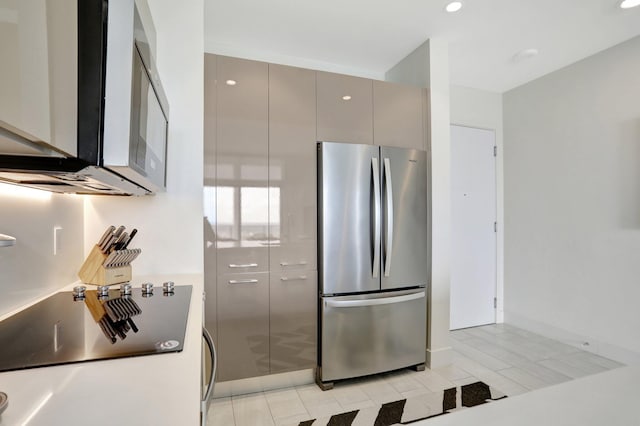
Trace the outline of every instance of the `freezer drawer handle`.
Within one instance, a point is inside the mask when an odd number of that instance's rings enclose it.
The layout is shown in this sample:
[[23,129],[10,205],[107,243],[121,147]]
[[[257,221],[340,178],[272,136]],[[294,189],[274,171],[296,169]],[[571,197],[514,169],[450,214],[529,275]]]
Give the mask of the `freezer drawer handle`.
[[422,292],[399,296],[395,296],[391,297],[359,300],[325,300],[325,306],[338,308],[371,306],[406,302],[426,297],[424,291]]
[[241,280],[229,280],[228,283],[231,284],[243,284],[252,283],[256,283],[259,281],[256,279],[243,279]]
[[256,263],[251,263],[249,264],[228,264],[229,268],[253,268],[258,266],[258,264]]
[[302,280],[306,280],[308,276],[304,275],[300,275],[299,277],[281,277],[281,281],[289,281]]
[[284,267],[295,266],[303,266],[307,265],[307,261],[301,261],[297,263],[282,262],[281,261],[280,266]]

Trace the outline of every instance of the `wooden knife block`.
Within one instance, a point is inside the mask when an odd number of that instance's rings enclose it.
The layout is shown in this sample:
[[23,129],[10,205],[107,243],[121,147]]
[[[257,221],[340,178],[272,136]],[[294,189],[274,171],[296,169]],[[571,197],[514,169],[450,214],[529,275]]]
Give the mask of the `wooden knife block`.
[[124,283],[131,281],[132,277],[132,270],[131,265],[107,268],[103,265],[108,256],[101,251],[98,245],[95,245],[83,264],[78,273],[79,278],[83,283],[101,286],[107,285],[112,285]]

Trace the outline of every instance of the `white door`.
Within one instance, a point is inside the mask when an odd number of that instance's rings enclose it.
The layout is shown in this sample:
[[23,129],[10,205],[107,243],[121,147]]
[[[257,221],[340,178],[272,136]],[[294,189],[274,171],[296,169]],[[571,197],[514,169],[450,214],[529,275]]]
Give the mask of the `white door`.
[[496,172],[494,148],[495,144],[495,131],[482,129],[451,125],[451,188],[452,210],[452,235],[450,329],[456,329],[495,323],[496,271],[496,233],[494,228],[496,221]]

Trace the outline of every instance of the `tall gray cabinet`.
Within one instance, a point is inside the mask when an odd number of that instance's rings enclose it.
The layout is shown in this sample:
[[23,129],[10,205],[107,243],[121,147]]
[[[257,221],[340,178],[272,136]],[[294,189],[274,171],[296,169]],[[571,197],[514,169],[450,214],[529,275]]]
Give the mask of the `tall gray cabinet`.
[[205,54],[205,241],[206,325],[216,340],[218,355],[218,382],[316,367],[317,359],[317,274],[316,143],[323,140],[424,148],[422,90],[360,78],[241,59]]

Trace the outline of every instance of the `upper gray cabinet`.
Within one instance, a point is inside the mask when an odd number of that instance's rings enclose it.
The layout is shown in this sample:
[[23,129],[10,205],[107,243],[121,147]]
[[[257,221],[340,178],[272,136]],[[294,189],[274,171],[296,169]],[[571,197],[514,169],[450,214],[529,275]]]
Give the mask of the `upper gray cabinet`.
[[69,7],[60,6],[56,0],[56,7],[48,7],[51,2],[43,0],[0,0],[0,51],[2,55],[0,62],[0,154],[46,154],[49,148],[72,156],[77,153],[76,130],[77,88],[77,20],[75,0],[59,0],[68,3]]
[[218,274],[268,271],[269,218],[268,157],[268,64],[218,55],[216,71],[217,84],[216,162],[216,225]]
[[317,72],[317,141],[326,141],[373,144],[373,117],[372,80],[349,76],[324,72]]
[[271,271],[288,271],[292,269],[305,269],[314,270],[316,262],[316,182],[315,178],[316,156],[316,128],[315,71],[270,64],[269,69],[269,171],[270,255]]
[[381,81],[373,81],[373,127],[374,143],[378,145],[420,149],[425,149],[423,126],[423,90],[419,88]]

